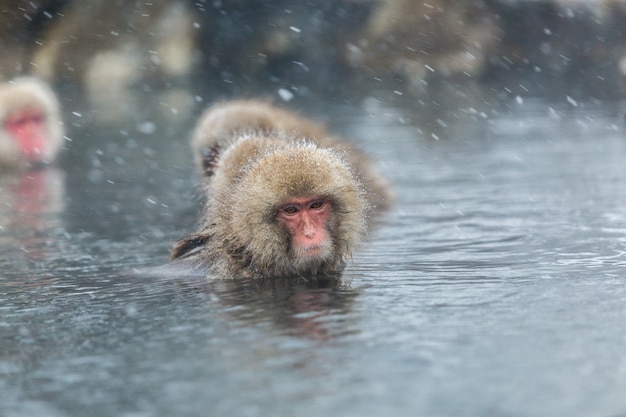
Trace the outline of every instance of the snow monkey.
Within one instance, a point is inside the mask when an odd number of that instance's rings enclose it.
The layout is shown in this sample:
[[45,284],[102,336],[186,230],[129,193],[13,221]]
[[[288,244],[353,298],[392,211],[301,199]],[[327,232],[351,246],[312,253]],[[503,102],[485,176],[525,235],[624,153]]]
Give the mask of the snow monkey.
[[25,168],[50,163],[55,159],[62,145],[63,132],[58,101],[52,90],[42,82],[34,78],[22,77],[0,85],[0,168],[6,169],[15,168]]
[[384,180],[368,166],[362,154],[350,155],[354,149],[327,136],[323,127],[262,102],[250,101],[236,101],[214,106],[201,119],[192,139],[193,147],[202,155],[195,160],[206,177],[207,202],[199,231],[179,241],[175,246],[172,257],[177,262],[189,261],[206,267],[216,278],[254,278],[335,275],[341,272],[352,252],[364,238],[367,230],[367,220],[381,209],[373,202],[393,197]]

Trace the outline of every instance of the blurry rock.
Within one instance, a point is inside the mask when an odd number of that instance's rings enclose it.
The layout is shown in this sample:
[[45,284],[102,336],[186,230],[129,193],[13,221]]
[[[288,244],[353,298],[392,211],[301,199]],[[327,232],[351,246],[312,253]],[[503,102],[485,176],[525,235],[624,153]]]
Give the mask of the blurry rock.
[[[153,111],[174,121],[190,112],[204,98],[265,95],[309,103],[316,94],[322,102],[332,95],[360,99],[381,86],[393,94],[377,97],[393,101],[395,92],[440,101],[436,83],[451,83],[461,88],[472,83],[507,97],[561,95],[566,88],[569,96],[620,97],[626,65],[625,0],[543,0],[529,1],[497,0],[432,1],[404,0],[229,0],[157,0],[150,2],[125,2],[121,0],[0,0],[0,78],[8,79],[22,74],[35,74],[56,85],[62,84],[68,98],[87,96],[95,120],[110,123]],[[154,103],[155,108],[146,108],[145,102]]]
[[230,96],[269,94],[276,95],[289,91],[295,98],[307,96],[312,92],[337,92],[351,82],[348,72],[343,60],[343,53],[348,36],[361,30],[371,8],[372,0],[313,0],[309,1],[271,0],[260,2],[256,0],[234,0],[230,1],[195,2],[202,25],[198,49],[202,58],[201,70],[204,76],[216,80],[211,86],[212,90]]
[[[96,120],[108,122],[125,118],[141,109],[138,98],[143,94],[153,94],[168,89],[188,86],[194,58],[195,37],[194,16],[184,3],[161,0],[149,2],[135,2],[92,0],[87,2],[69,1],[61,14],[56,15],[47,26],[31,56],[33,73],[52,82],[78,87],[79,93],[85,93],[92,108]],[[190,94],[189,102],[193,102]]]
[[491,57],[491,67],[488,81],[493,85],[501,85],[500,90],[507,89],[512,96],[548,97],[562,99],[567,95],[578,100],[601,99],[614,99],[623,96],[623,76],[618,67],[626,49],[626,35],[623,24],[625,16],[623,0],[587,1],[543,0],[542,1],[492,2],[493,7],[503,29],[500,45],[496,54]]
[[377,74],[394,73],[407,78],[410,86],[414,91],[419,91],[431,75],[447,77],[462,74],[465,78],[479,76],[485,70],[489,56],[495,49],[499,33],[494,17],[482,0],[458,2],[447,0],[438,0],[425,2],[414,0],[380,0],[375,9],[360,38],[348,46],[348,57],[353,66],[364,66]]
[[41,38],[59,12],[70,0],[0,0],[0,79],[8,79],[31,72],[32,66],[30,58],[34,49],[38,47]]

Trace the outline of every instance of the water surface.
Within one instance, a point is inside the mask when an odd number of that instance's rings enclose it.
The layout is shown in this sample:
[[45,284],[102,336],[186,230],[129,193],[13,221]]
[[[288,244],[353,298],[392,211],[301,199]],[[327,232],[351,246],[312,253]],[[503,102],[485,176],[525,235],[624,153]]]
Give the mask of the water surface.
[[157,129],[150,135],[138,128],[70,132],[72,143],[58,168],[1,178],[0,239],[0,413],[4,416],[224,416],[417,415],[428,416],[626,416],[626,288],[624,281],[626,258],[626,140],[621,122],[605,109],[565,113],[540,102],[531,108],[474,117],[459,124],[440,123],[448,137],[403,123],[405,116],[397,110],[369,105],[352,111],[338,110],[333,124],[347,135],[358,138],[396,188],[399,204],[378,223],[340,282],[316,284],[298,281],[238,284],[192,280],[167,270],[136,272],[166,262],[172,243],[193,229],[201,203],[183,132]]

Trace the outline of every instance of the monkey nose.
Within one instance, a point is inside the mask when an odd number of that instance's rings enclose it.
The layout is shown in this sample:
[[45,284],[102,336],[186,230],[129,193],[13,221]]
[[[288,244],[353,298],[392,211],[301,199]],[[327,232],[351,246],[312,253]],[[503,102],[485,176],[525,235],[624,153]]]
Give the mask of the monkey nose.
[[304,236],[308,238],[312,238],[315,236],[316,232],[316,227],[307,221],[303,226],[303,227],[302,231]]

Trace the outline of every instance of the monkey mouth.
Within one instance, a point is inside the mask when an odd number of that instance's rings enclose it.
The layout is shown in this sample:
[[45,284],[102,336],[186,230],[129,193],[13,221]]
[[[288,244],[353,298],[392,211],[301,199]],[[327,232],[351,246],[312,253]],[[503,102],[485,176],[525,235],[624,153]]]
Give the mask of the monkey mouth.
[[325,258],[331,251],[330,245],[321,244],[312,245],[303,247],[298,247],[295,251],[295,256],[303,258]]

